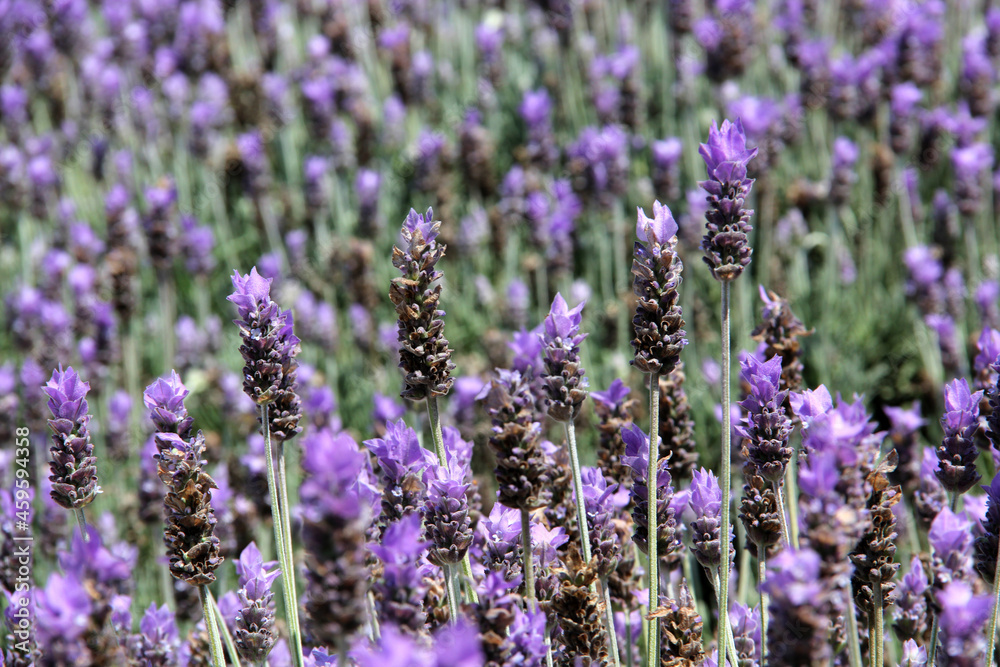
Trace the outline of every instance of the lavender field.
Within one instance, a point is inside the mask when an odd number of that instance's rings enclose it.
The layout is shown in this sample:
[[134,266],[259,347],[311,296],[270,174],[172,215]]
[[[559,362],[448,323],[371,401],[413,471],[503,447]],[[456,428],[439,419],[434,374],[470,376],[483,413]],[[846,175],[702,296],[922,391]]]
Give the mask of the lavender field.
[[676,667],[994,667],[1000,588],[1000,170],[1000,4],[979,0],[0,0],[0,657],[5,666]]

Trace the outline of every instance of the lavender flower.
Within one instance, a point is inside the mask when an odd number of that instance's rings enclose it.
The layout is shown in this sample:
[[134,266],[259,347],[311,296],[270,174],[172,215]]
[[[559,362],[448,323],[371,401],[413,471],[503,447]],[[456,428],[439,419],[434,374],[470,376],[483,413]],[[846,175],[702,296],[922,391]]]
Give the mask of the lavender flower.
[[681,198],[680,181],[680,164],[683,146],[681,140],[676,137],[669,137],[661,141],[653,141],[650,147],[651,153],[653,187],[657,197],[667,201],[676,201]]
[[498,502],[493,505],[488,517],[484,517],[477,527],[477,542],[482,543],[482,561],[488,571],[501,573],[506,581],[511,582],[518,578],[521,572],[520,512]]
[[783,358],[776,356],[763,363],[751,354],[741,360],[741,381],[750,387],[749,397],[738,404],[747,412],[743,426],[738,425],[734,427],[745,440],[744,453],[755,472],[772,484],[780,484],[793,451],[788,446],[788,439],[791,432],[791,420],[787,417],[783,406],[787,393],[779,390]]
[[769,570],[762,590],[770,596],[768,634],[768,660],[774,664],[789,665],[811,665],[828,664],[832,658],[828,635],[831,623],[821,610],[827,596],[820,574],[820,558],[814,551],[807,549],[794,550],[787,549],[768,561]]
[[830,202],[836,207],[842,206],[849,201],[852,187],[857,180],[857,175],[855,171],[855,165],[858,159],[859,153],[857,145],[846,137],[839,136],[834,140],[832,152],[832,164],[829,191]]
[[965,513],[957,514],[946,507],[935,518],[928,533],[928,541],[931,547],[932,585],[935,590],[943,590],[950,582],[958,580],[969,581],[973,568],[972,548],[973,544],[972,523],[967,517]]
[[979,427],[979,405],[983,394],[982,390],[971,394],[968,382],[963,378],[949,383],[944,389],[945,405],[945,413],[941,420],[944,431],[944,440],[937,450],[939,466],[935,474],[946,490],[952,493],[964,493],[977,483],[981,477],[976,469],[976,461],[978,454],[974,441],[974,437]]
[[401,419],[393,423],[387,423],[385,437],[365,441],[364,445],[376,456],[381,474],[381,480],[383,488],[382,505],[382,520],[387,523],[397,520],[405,515],[419,511],[423,504],[426,493],[424,481],[426,470],[437,463],[434,454],[420,446],[416,432]]
[[681,349],[687,344],[678,293],[683,265],[676,251],[678,228],[669,208],[656,201],[653,206],[654,216],[651,220],[639,208],[636,234],[639,240],[635,242],[632,272],[635,277],[633,287],[637,300],[633,323],[635,334],[631,342],[636,355],[632,363],[644,373],[669,374],[679,362]]
[[251,542],[243,551],[235,563],[240,583],[239,597],[242,606],[236,618],[236,630],[234,640],[241,657],[251,663],[262,663],[267,657],[274,645],[277,635],[273,628],[275,620],[271,586],[280,573],[276,562],[264,562],[260,552],[255,543]]
[[615,531],[614,522],[620,512],[629,502],[629,493],[615,484],[609,485],[598,467],[584,467],[581,472],[589,533],[593,556],[596,560],[597,575],[602,578],[607,577],[616,570],[622,555],[622,546]]
[[[688,504],[689,510],[695,518],[688,523],[693,544],[692,550],[701,565],[712,572],[722,564],[721,527],[721,509],[723,500],[717,477],[710,471],[702,468],[694,471]],[[732,545],[733,536],[732,527],[727,541],[730,563],[736,552]]]
[[992,598],[987,595],[975,595],[969,583],[962,581],[955,581],[937,593],[936,598],[941,610],[939,617],[941,645],[936,654],[937,665],[944,667],[971,667],[982,664],[983,655],[987,649],[983,636],[982,629],[989,617],[992,607]]
[[49,396],[48,405],[53,417],[48,422],[53,431],[53,444],[50,450],[52,456],[51,467],[52,499],[65,509],[80,510],[90,504],[101,490],[97,483],[96,459],[88,428],[90,420],[86,398],[90,385],[82,380],[70,366],[64,371],[61,365],[41,389]]
[[735,124],[725,119],[720,129],[713,120],[707,144],[701,144],[699,151],[705,162],[709,180],[698,183],[709,193],[710,208],[706,214],[707,232],[701,245],[705,253],[704,260],[717,280],[724,282],[735,281],[749,263],[752,250],[749,245],[749,233],[753,230],[748,221],[754,212],[743,207],[754,181],[747,178],[747,165],[757,154],[757,149],[748,149],[742,124],[739,118]]
[[955,148],[952,152],[952,162],[955,173],[954,185],[955,195],[959,210],[964,217],[971,218],[978,214],[983,204],[983,195],[981,183],[983,173],[992,166],[994,157],[992,147],[984,143],[974,143],[966,147]]
[[445,246],[437,241],[441,222],[433,220],[433,212],[430,208],[423,216],[411,209],[402,226],[402,238],[406,246],[405,250],[393,246],[393,264],[404,276],[392,280],[389,294],[398,315],[398,337],[400,344],[400,367],[404,372],[404,387],[401,395],[412,400],[446,395],[452,386],[454,365],[450,360],[451,351],[443,334],[445,312],[438,308],[442,288],[439,282],[443,274],[434,267],[445,253]]
[[975,569],[990,586],[995,584],[994,580],[998,555],[998,548],[1000,548],[1000,474],[997,474],[989,485],[981,487],[987,492],[988,503],[986,518],[982,525],[984,533],[975,540]]
[[188,391],[173,372],[170,380],[159,379],[148,387],[144,393],[144,401],[158,430],[156,436],[158,476],[168,488],[164,501],[164,539],[170,560],[170,571],[174,577],[195,587],[215,582],[214,570],[222,563],[219,538],[213,534],[217,521],[211,502],[212,491],[216,486],[212,477],[202,470],[205,440],[201,431],[190,437],[192,420],[188,417],[183,402]]
[[304,443],[302,465],[305,475],[300,490],[302,513],[302,538],[306,553],[305,568],[308,595],[305,607],[311,621],[311,631],[319,642],[332,646],[349,637],[362,626],[367,615],[365,601],[370,573],[366,565],[365,530],[378,511],[378,494],[371,482],[371,473],[367,457],[349,435],[343,432],[335,434],[328,428],[309,433]]
[[140,634],[129,639],[131,657],[141,664],[151,667],[172,667],[178,664],[178,650],[180,646],[180,641],[174,615],[165,604],[157,609],[155,603],[151,603],[140,622]]
[[893,629],[900,640],[904,642],[918,638],[922,641],[926,633],[930,631],[930,616],[927,603],[927,593],[930,587],[928,580],[919,557],[915,555],[912,560],[909,572],[904,576],[896,594],[896,611]]
[[[634,527],[633,538],[636,545],[643,553],[647,553],[648,537],[648,512],[649,492],[647,478],[649,466],[650,445],[648,436],[633,422],[622,428],[621,435],[625,445],[625,452],[621,462],[632,470],[632,515]],[[671,502],[674,497],[667,458],[660,458],[657,462],[657,487],[655,493],[657,508],[657,553],[659,558],[668,558],[680,548],[677,522]]]
[[915,401],[909,409],[891,406],[884,407],[884,411],[890,422],[889,436],[899,459],[899,463],[896,470],[889,474],[890,481],[901,486],[905,492],[912,493],[919,482],[918,432],[926,423],[920,413],[919,402]]
[[432,464],[428,469],[428,488],[427,497],[422,512],[426,533],[431,543],[428,558],[434,564],[444,567],[462,562],[473,540],[472,524],[467,493],[471,485],[465,481],[465,469],[458,461],[454,461],[455,465],[443,466]]
[[411,514],[401,518],[386,529],[381,545],[370,545],[370,549],[383,562],[383,577],[372,584],[380,620],[394,623],[409,634],[418,634],[423,632],[427,618],[423,603],[428,590],[429,566],[421,563],[420,558],[426,549],[427,543],[421,540],[421,521],[419,515]]
[[586,397],[587,380],[579,357],[579,345],[588,335],[579,333],[584,302],[570,309],[561,294],[557,294],[553,301],[550,311],[545,320],[545,330],[539,336],[543,344],[544,370],[541,375],[548,400],[548,414],[552,419],[562,422],[570,422],[576,418]]
[[272,437],[282,441],[289,439],[300,432],[299,422],[301,415],[300,400],[296,393],[297,356],[300,340],[292,333],[293,321],[291,311],[282,312],[270,296],[271,278],[263,278],[254,267],[248,275],[242,276],[235,270],[232,278],[234,293],[226,298],[236,305],[239,319],[233,321],[239,327],[243,343],[240,350],[244,360],[244,392],[260,406],[268,405],[268,428]]

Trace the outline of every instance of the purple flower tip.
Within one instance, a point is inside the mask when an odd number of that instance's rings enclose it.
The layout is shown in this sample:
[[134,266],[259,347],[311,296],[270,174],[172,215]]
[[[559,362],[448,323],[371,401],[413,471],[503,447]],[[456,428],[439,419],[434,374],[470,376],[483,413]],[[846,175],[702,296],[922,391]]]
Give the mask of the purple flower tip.
[[721,513],[722,493],[718,483],[718,478],[710,471],[703,468],[694,471],[690,490],[689,507],[696,517],[717,516]]
[[675,237],[678,231],[678,226],[669,208],[656,200],[653,205],[654,218],[648,218],[641,207],[637,207],[638,218],[636,228],[636,234],[640,241],[662,245],[666,244],[671,238]]
[[251,542],[243,551],[235,564],[241,587],[245,589],[249,599],[256,600],[261,600],[267,595],[273,582],[280,574],[276,561],[265,562],[255,542]]
[[714,120],[709,132],[708,143],[700,145],[699,152],[704,159],[709,177],[714,180],[724,182],[742,180],[746,178],[746,166],[757,154],[757,148],[748,149],[746,144],[747,138],[740,118],[733,123],[726,119],[719,128]]
[[983,395],[984,391],[971,392],[968,382],[965,378],[959,378],[946,385],[944,390],[945,408],[945,413],[942,419],[942,424],[948,429],[955,431],[968,427],[976,422],[979,414],[979,404]]
[[89,383],[82,381],[72,367],[65,369],[60,365],[58,369],[54,371],[50,379],[41,389],[49,396],[48,406],[55,419],[66,419],[76,422],[89,412],[86,396],[90,388]]
[[561,293],[557,293],[553,301],[549,314],[545,319],[545,331],[548,338],[553,339],[559,338],[566,339],[576,336],[582,321],[582,310],[585,305],[585,301],[570,309]]
[[235,270],[231,280],[235,291],[226,299],[236,304],[241,319],[247,320],[250,314],[262,304],[270,302],[270,293],[271,278],[265,278],[258,273],[255,266],[248,275],[242,276]]
[[405,219],[403,225],[408,230],[414,235],[418,230],[426,243],[430,243],[436,239],[438,232],[434,230],[433,209],[429,207],[423,216],[411,208],[409,213]]
[[621,379],[616,378],[606,391],[595,391],[591,392],[592,398],[602,404],[610,408],[620,405],[626,398],[630,394],[631,390]]

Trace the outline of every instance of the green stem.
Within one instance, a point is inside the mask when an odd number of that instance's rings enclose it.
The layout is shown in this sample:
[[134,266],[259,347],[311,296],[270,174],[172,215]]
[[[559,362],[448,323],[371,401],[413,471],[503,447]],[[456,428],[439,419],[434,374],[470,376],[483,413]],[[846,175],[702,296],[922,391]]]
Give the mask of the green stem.
[[601,585],[603,592],[605,611],[605,621],[612,639],[611,644],[611,650],[612,664],[616,667],[620,667],[620,660],[618,647],[617,634],[615,630],[614,619],[614,614],[606,575],[605,577],[601,577]]
[[454,565],[445,563],[444,570],[450,618],[449,619],[450,623],[454,625],[458,623],[459,615],[459,610],[456,580],[454,569]]
[[219,629],[219,633],[231,660],[235,667],[242,667],[238,652],[231,634],[214,597],[209,590],[208,597],[212,609],[216,624]]
[[[433,441],[440,466],[447,467],[446,453],[444,447],[440,415],[436,396],[430,395],[426,400]],[[478,604],[479,600],[475,587],[475,580],[473,576],[469,554],[465,553],[462,563],[462,572],[468,580],[467,592],[471,602]]]
[[523,567],[525,575],[525,593],[531,611],[537,611],[537,606],[532,545],[530,531],[530,518],[528,510],[521,508],[521,531],[523,558]]
[[995,569],[994,578],[993,607],[986,636],[987,640],[987,667],[993,667],[996,642],[996,631],[998,619],[998,607],[1000,607],[1000,556],[998,556]]
[[764,587],[766,575],[766,549],[762,547],[758,547],[758,582],[760,594],[761,643],[761,665],[767,665],[767,643],[768,621],[768,610],[769,600],[768,596],[764,591]]
[[[571,418],[564,423],[570,458],[570,462],[573,476],[574,496],[578,525],[578,530],[580,534],[583,557],[586,564],[591,564],[592,555],[589,534],[589,524],[587,518],[580,466],[575,433],[575,426]],[[617,655],[617,636],[612,625],[606,628],[610,648],[613,655]],[[596,582],[589,585],[590,592],[596,596],[598,592]],[[619,663],[615,662],[616,667]]]
[[212,660],[214,667],[225,667],[225,663],[222,645],[211,604],[209,600],[210,594],[206,585],[201,585],[198,588],[202,604],[205,623],[210,642]]
[[[793,548],[799,548],[799,536],[797,494],[797,477],[796,473],[798,452],[794,451],[790,463],[786,468],[785,475],[785,484],[789,490],[788,497],[788,524],[790,544]],[[781,514],[784,516],[784,509]]]
[[160,276],[161,314],[161,327],[163,339],[163,352],[164,362],[163,371],[168,372],[174,365],[174,324],[176,312],[174,285],[172,278],[168,276]]
[[873,605],[874,611],[874,625],[873,632],[870,638],[874,643],[874,651],[870,650],[870,655],[874,655],[874,659],[876,667],[882,667],[884,660],[884,642],[883,619],[883,594],[881,582],[874,585],[875,600]]
[[283,547],[288,563],[288,575],[291,599],[294,605],[290,617],[294,624],[294,637],[296,642],[295,647],[301,657],[301,627],[299,623],[294,563],[294,552],[291,531],[291,519],[290,506],[288,501],[286,465],[284,441],[278,441],[278,479],[282,531],[284,540]]
[[284,598],[284,609],[290,637],[290,650],[296,667],[302,667],[302,656],[300,648],[296,653],[295,648],[300,646],[296,632],[295,616],[297,615],[297,604],[292,592],[292,584],[290,580],[291,566],[288,556],[285,552],[285,544],[279,498],[279,492],[276,480],[270,434],[267,404],[262,404],[261,409],[261,426],[264,437],[267,477],[270,497],[275,546],[278,556],[281,572],[282,585]]
[[[721,507],[721,524],[720,539],[722,543],[722,563],[720,567],[719,598],[719,615],[720,629],[728,628],[729,584],[731,565],[729,555],[730,543],[731,441],[730,392],[730,292],[731,286],[729,282],[721,282],[722,346],[722,366],[723,378],[722,397],[723,401],[722,408],[723,414],[720,482],[722,502]],[[720,660],[722,656],[727,655],[727,639],[726,632],[720,631],[718,640]]]
[[[650,399],[649,410],[650,414],[649,447],[647,474],[647,544],[648,614],[653,614],[659,606],[659,581],[657,543],[658,536],[656,492],[657,486],[657,468],[659,448],[659,373],[651,373],[650,378]],[[650,617],[647,626],[647,666],[658,665],[659,618]]]
[[849,649],[848,654],[850,667],[862,667],[862,661],[859,637],[860,633],[857,622],[856,607],[853,596],[854,595],[848,594],[848,609],[846,614],[848,627],[847,632]]
[[779,519],[783,536],[788,544],[793,544],[790,532],[789,531],[789,522],[785,515],[785,502],[781,483],[774,483],[777,504],[779,511]]
[[[719,655],[726,655],[730,664],[734,666],[739,664],[738,657],[736,653],[732,629],[729,623],[728,614],[724,625],[721,621],[722,616],[720,612],[719,638],[726,637],[727,641],[724,649],[720,643]],[[717,602],[721,609],[722,600],[721,596],[720,573],[722,569],[720,565],[719,571],[713,572],[712,577],[716,592],[717,598]]]
[[75,514],[81,535],[84,542],[89,542],[90,540],[87,528],[87,523],[83,507],[75,509]]

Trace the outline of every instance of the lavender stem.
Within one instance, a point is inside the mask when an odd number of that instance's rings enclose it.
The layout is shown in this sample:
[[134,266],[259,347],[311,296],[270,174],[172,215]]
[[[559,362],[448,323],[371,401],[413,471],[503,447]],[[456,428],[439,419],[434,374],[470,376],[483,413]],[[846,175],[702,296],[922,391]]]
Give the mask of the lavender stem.
[[90,540],[87,528],[87,522],[85,517],[84,508],[76,508],[75,513],[82,538],[84,542],[89,542]]
[[235,667],[242,667],[238,652],[231,634],[214,597],[209,589],[208,594],[208,599],[211,606],[216,625],[219,629],[219,633],[231,660],[232,660]]
[[849,649],[848,654],[851,667],[862,667],[862,662],[859,636],[859,629],[857,623],[856,608],[853,595],[848,595],[848,609],[846,614],[848,627],[847,632]]
[[459,617],[459,611],[458,596],[456,582],[456,575],[453,564],[445,564],[443,568],[445,577],[449,611],[449,622],[453,625],[457,625]]
[[614,616],[608,584],[606,576],[600,578],[605,606],[605,621],[612,639],[611,643],[612,663],[615,667],[620,667],[620,660],[617,641],[617,634],[614,629]]
[[[589,524],[587,518],[578,453],[575,434],[575,426],[571,418],[564,422],[565,430],[570,456],[574,488],[574,499],[576,507],[578,526],[581,538],[581,543],[584,562],[589,565],[591,561],[591,548],[589,536]],[[616,634],[612,625],[606,628],[613,657],[618,655]],[[590,591],[596,595],[597,589],[595,582],[590,584]],[[617,658],[613,664],[618,667]]]
[[768,614],[769,597],[764,591],[764,584],[766,577],[766,549],[763,547],[758,547],[758,588],[760,592],[761,645],[761,665],[767,665],[767,648]]
[[[785,471],[785,485],[789,488],[788,501],[788,528],[790,532],[787,533],[790,541],[790,545],[794,548],[799,548],[798,496],[797,477],[797,461],[798,451],[793,451],[792,457]],[[782,518],[784,518],[784,504],[782,504]],[[781,496],[779,491],[779,502],[781,502]]]
[[731,355],[730,350],[730,295],[731,285],[727,280],[720,283],[721,290],[722,377],[723,418],[720,481],[722,499],[720,540],[722,544],[722,562],[719,586],[719,656],[727,655],[727,635],[721,629],[728,628],[730,561],[729,553],[730,545],[731,447],[730,378]]
[[530,518],[528,510],[521,508],[521,531],[523,558],[523,567],[525,575],[525,591],[531,611],[537,611],[537,605],[533,559],[530,531]]
[[[657,523],[657,461],[659,449],[659,373],[650,373],[650,437],[647,476],[647,571],[649,593],[648,614],[652,614],[657,609],[659,601],[659,583],[657,543],[658,528]],[[647,632],[647,665],[651,667],[658,663],[658,655],[659,623],[658,618],[649,618]]]
[[279,493],[276,483],[268,415],[268,407],[266,403],[261,406],[261,424],[265,445],[266,470],[272,511],[272,519],[275,543],[281,570],[281,574],[285,613],[290,637],[290,649],[296,667],[303,667],[302,662],[301,646],[294,617],[297,613],[297,604],[292,596],[292,585],[289,580],[291,571],[289,559],[285,551],[285,544],[281,508],[279,502]]
[[875,584],[874,617],[874,635],[873,637],[875,644],[874,658],[876,667],[882,667],[884,660],[884,641],[883,618],[883,598],[882,583]]
[[[720,643],[719,656],[723,655],[723,651],[731,665],[739,665],[738,656],[735,649],[735,644],[732,629],[729,622],[727,613],[725,624],[723,625],[721,620],[722,616],[720,612],[720,621],[719,632],[720,642],[723,636],[728,640],[723,650],[721,643]],[[717,601],[721,609],[722,600],[721,595],[721,567],[720,565],[719,572],[713,572],[712,577],[717,596]]]
[[790,523],[785,514],[785,505],[784,494],[780,483],[774,483],[782,534],[787,544],[794,545],[797,549],[797,534],[793,542],[789,529]]
[[206,585],[201,585],[198,588],[202,604],[205,623],[210,642],[211,652],[211,656],[214,667],[225,667],[225,663],[221,640],[215,622],[214,614],[209,599],[210,594]]
[[986,636],[987,640],[987,667],[993,667],[996,642],[996,631],[998,619],[998,607],[1000,607],[1000,557],[998,557],[994,576],[993,607],[989,622]]
[[294,635],[298,642],[299,653],[301,656],[301,627],[299,623],[296,585],[295,577],[293,544],[291,534],[291,522],[290,507],[288,501],[284,441],[280,440],[278,444],[278,480],[280,499],[280,510],[282,518],[281,525],[283,533],[283,546],[289,566],[288,573],[291,599],[294,605],[292,609],[291,618],[295,624]]
[[[428,394],[426,401],[429,419],[436,453],[441,466],[447,467],[447,460],[444,447],[440,415],[436,396]],[[468,580],[468,584],[465,589],[471,602],[478,604],[479,600],[475,587],[475,581],[471,567],[470,557],[467,551],[462,561],[462,572]]]

